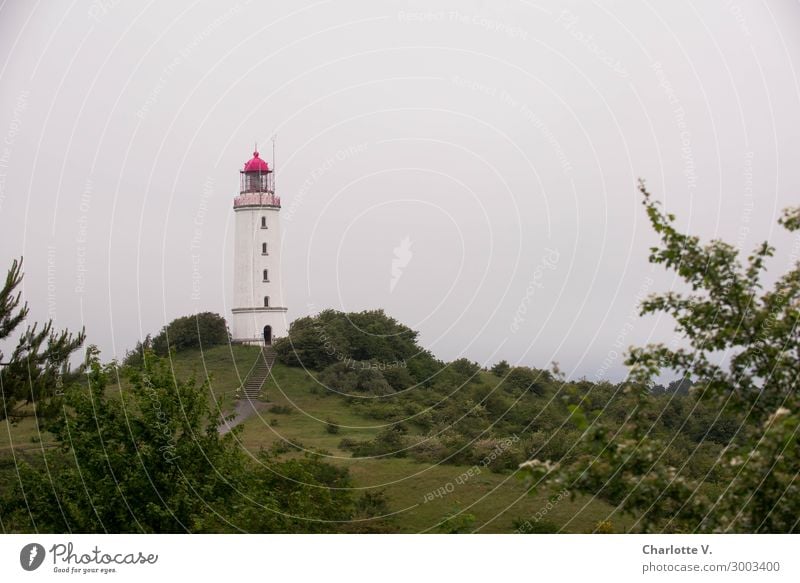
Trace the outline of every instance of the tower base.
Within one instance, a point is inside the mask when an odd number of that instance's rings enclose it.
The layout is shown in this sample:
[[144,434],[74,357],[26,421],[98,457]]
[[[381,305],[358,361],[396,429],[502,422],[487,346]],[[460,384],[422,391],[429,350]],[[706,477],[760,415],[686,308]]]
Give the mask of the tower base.
[[257,308],[235,308],[231,311],[233,315],[231,332],[232,342],[253,345],[269,345],[278,339],[286,336],[288,331],[288,324],[286,318],[287,307],[272,307],[266,308],[261,307]]

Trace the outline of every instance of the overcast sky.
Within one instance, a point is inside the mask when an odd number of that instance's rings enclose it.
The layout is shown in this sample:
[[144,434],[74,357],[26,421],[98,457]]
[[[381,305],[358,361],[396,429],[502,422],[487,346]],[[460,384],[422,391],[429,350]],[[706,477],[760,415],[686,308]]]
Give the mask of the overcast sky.
[[106,0],[44,3],[10,0],[0,6],[0,232],[2,268],[25,255],[25,294],[34,320],[54,319],[57,327],[85,328],[109,360],[177,316],[208,310],[231,315],[233,198],[238,193],[238,172],[258,142],[264,157],[272,161],[270,137],[277,133],[277,189],[283,200],[283,286],[290,320],[328,307],[351,311],[378,307],[421,332],[421,343],[445,360],[463,356],[486,364],[502,359],[542,368],[555,360],[572,377],[621,379],[623,351],[631,344],[673,340],[671,321],[636,317],[636,302],[645,294],[671,288],[673,277],[647,264],[648,247],[654,243],[634,184],[640,175],[687,229],[705,238],[721,237],[749,250],[765,237],[784,248],[770,265],[774,274],[786,268],[794,241],[775,224],[781,208],[798,202],[800,187],[800,5],[795,2],[624,2],[470,1],[129,2]]

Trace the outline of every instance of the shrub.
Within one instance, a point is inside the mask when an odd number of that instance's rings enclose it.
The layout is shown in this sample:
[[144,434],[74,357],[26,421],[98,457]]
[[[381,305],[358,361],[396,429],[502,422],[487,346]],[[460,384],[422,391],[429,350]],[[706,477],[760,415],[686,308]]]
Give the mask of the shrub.
[[458,534],[471,532],[477,517],[473,514],[455,510],[445,515],[444,519],[439,525],[437,529],[439,532],[449,534]]
[[481,369],[480,365],[465,358],[461,358],[454,361],[449,364],[450,368],[467,379],[476,381],[480,380],[477,376]]
[[448,448],[439,437],[433,436],[422,440],[414,446],[410,452],[414,459],[422,462],[433,463],[441,463],[447,456],[448,452]]
[[536,394],[543,394],[542,374],[527,367],[513,367],[503,382],[504,385],[513,389],[515,393],[521,393],[527,391],[531,391]]
[[152,340],[147,336],[143,342],[139,342],[133,351],[127,352],[123,363],[135,366],[141,364],[141,356],[145,350],[151,348],[158,356],[167,356],[171,348],[178,351],[194,348],[205,348],[228,343],[230,339],[225,319],[220,315],[209,312],[204,312],[193,315],[176,318],[163,328]]
[[328,389],[345,395],[357,393],[358,376],[355,370],[340,362],[332,364],[324,369],[320,374],[318,379],[321,384]]
[[388,366],[403,363],[408,359],[427,353],[416,344],[417,333],[388,316],[381,310],[366,311],[355,313],[344,313],[332,310],[325,310],[316,316],[301,318],[292,322],[287,337],[276,342],[275,349],[281,362],[291,366],[300,366],[320,370],[337,362],[366,361],[376,361]]
[[366,490],[355,502],[354,520],[345,526],[345,531],[351,533],[381,533],[396,532],[394,516],[392,516],[385,490]]
[[357,379],[357,391],[375,395],[388,395],[395,391],[389,384],[379,370],[371,369],[358,370]]
[[337,362],[324,369],[319,377],[320,382],[335,391],[343,394],[364,393],[375,395],[386,395],[395,392],[384,377],[381,371],[371,367],[369,363],[354,362],[354,363]]
[[338,448],[345,450],[352,450],[360,444],[361,442],[353,438],[345,437],[340,440]]
[[381,372],[387,383],[396,391],[405,389],[413,386],[416,382],[406,366],[393,366],[380,371]]
[[496,376],[501,377],[505,376],[510,370],[511,368],[509,364],[506,360],[502,360],[497,363],[490,369],[492,373]]
[[294,413],[294,408],[284,405],[273,405],[270,410],[273,414],[283,414],[288,415]]
[[382,430],[373,440],[359,442],[353,449],[353,457],[366,457],[390,455],[397,457],[406,457],[406,452],[407,440],[404,435],[404,431],[395,427]]

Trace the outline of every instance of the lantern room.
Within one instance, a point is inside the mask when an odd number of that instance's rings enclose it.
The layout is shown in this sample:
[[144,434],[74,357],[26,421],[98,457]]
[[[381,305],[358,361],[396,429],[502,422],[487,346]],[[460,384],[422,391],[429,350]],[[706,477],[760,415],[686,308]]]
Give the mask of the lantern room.
[[267,162],[260,158],[259,151],[254,151],[252,159],[245,163],[244,168],[240,173],[240,193],[274,193],[274,188],[272,171]]

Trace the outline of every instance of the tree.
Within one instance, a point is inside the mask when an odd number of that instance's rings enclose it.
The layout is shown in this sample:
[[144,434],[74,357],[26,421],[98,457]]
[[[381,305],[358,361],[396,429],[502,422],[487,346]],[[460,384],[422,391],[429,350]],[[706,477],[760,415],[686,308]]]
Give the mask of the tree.
[[[672,316],[686,347],[655,344],[631,349],[625,361],[632,371],[625,389],[631,410],[622,428],[595,421],[585,423],[585,439],[596,454],[592,460],[564,467],[533,460],[522,465],[539,480],[566,485],[569,490],[599,495],[617,505],[620,510],[636,517],[635,528],[643,531],[706,532],[800,532],[800,481],[800,448],[796,437],[800,426],[800,398],[797,391],[800,372],[800,262],[793,256],[793,265],[765,292],[763,277],[768,259],[774,255],[774,248],[764,241],[742,264],[736,247],[717,239],[702,246],[698,237],[680,233],[674,226],[675,216],[663,212],[641,181],[639,187],[651,225],[660,238],[660,245],[652,248],[649,261],[675,271],[688,285],[690,291],[651,294],[641,305],[641,315],[663,312]],[[646,410],[652,398],[648,390],[655,375],[666,368],[693,380],[698,405],[711,407],[737,421],[738,428],[711,468],[720,474],[720,488],[689,474],[696,453],[701,453],[699,447],[677,466],[665,461],[666,443],[653,434],[651,422],[640,418],[639,413]],[[800,208],[787,208],[778,222],[791,232],[800,229]]]
[[[152,347],[155,353],[160,356],[167,356],[171,348],[179,351],[191,348],[206,348],[217,345],[229,343],[230,338],[225,319],[216,313],[204,312],[193,315],[176,318],[163,328],[152,340]],[[146,343],[149,337],[144,342],[137,346],[138,350],[147,349]]]
[[300,366],[314,370],[322,370],[335,363],[352,363],[356,361],[371,361],[382,371],[391,368],[402,368],[408,370],[408,375],[401,373],[386,375],[390,383],[394,388],[407,388],[409,379],[428,384],[442,366],[432,355],[417,344],[417,332],[400,323],[380,310],[346,313],[330,310],[325,310],[315,316],[299,318],[291,323],[287,337],[278,340],[274,347],[281,362],[290,366]]
[[527,391],[531,391],[536,394],[543,394],[543,382],[546,376],[542,373],[526,367],[513,367],[503,380],[505,384],[516,389],[519,393],[523,393]]
[[[52,321],[48,321],[40,330],[36,322],[20,335],[15,348],[8,358],[0,350],[0,394],[3,404],[0,414],[0,419],[15,418],[22,414],[16,407],[21,403],[28,404],[35,403],[39,416],[48,414],[48,403],[77,373],[70,370],[69,361],[72,354],[80,348],[86,338],[83,331],[74,335],[65,330],[58,333],[53,330]],[[29,311],[27,302],[20,307],[21,293],[17,289],[23,280],[22,259],[13,261],[0,294],[0,342],[7,340],[27,318]]]
[[144,339],[138,341],[133,349],[127,351],[123,359],[123,364],[127,366],[132,366],[141,367],[144,362],[144,355],[149,351],[153,351],[153,342],[151,334],[147,334]]
[[467,378],[471,382],[476,382],[480,381],[479,375],[481,368],[479,364],[475,362],[473,362],[466,358],[460,358],[449,363],[449,367],[459,374]]
[[505,376],[511,369],[509,364],[506,360],[502,360],[497,363],[490,369],[492,373],[496,376],[501,377]]
[[690,389],[693,383],[689,378],[683,378],[671,382],[667,388],[665,392],[668,393],[678,395],[688,395]]

